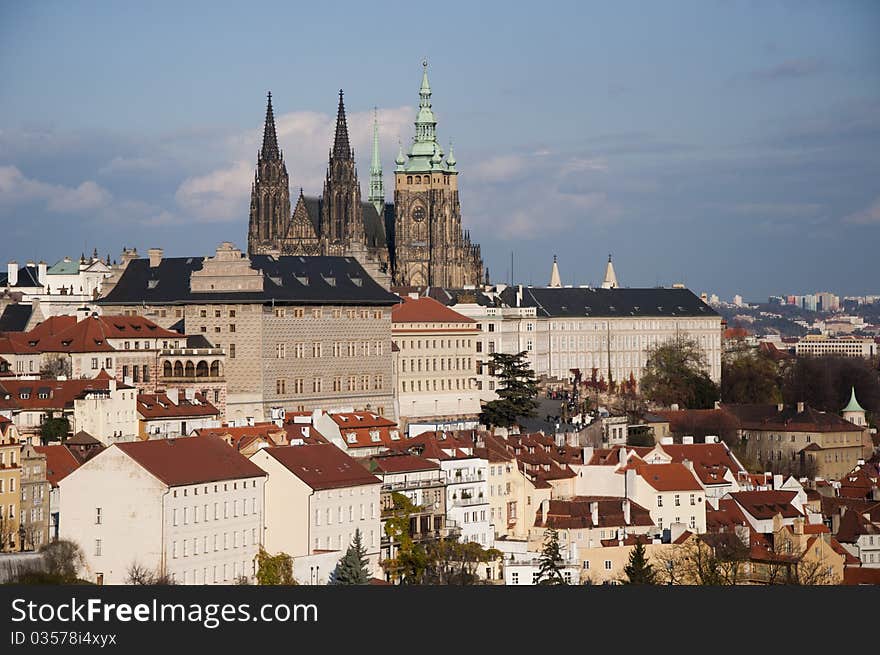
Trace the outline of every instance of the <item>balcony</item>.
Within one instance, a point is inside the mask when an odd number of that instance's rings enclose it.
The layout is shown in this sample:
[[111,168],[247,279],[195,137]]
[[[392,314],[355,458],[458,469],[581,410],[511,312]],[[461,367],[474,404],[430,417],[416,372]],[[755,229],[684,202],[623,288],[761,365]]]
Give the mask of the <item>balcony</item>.
[[447,480],[447,484],[469,483],[478,482],[483,482],[487,479],[482,475],[466,474],[456,475],[448,476]]
[[180,348],[176,349],[171,348],[160,350],[159,355],[160,357],[169,356],[203,356],[207,355],[222,356],[226,354],[223,348]]
[[457,507],[466,507],[480,505],[488,505],[488,500],[483,497],[476,497],[472,498],[460,498],[452,500],[452,506]]
[[420,488],[428,488],[442,486],[446,483],[443,479],[435,478],[434,479],[422,480],[415,480],[402,482],[388,483],[382,485],[381,491],[396,491]]

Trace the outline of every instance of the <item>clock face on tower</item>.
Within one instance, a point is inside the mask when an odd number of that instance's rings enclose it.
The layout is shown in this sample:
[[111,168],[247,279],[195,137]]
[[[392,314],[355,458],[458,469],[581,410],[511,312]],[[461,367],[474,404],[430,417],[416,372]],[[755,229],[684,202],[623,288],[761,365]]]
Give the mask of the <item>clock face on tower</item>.
[[422,222],[425,218],[425,209],[419,205],[414,208],[412,216],[414,221],[418,222]]

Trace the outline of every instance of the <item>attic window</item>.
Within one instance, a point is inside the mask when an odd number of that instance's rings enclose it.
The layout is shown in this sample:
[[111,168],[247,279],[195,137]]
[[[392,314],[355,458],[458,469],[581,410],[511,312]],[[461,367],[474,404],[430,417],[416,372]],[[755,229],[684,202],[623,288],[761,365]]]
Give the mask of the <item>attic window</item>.
[[321,275],[323,276],[322,277],[326,283],[330,286],[335,287],[336,285],[336,278],[331,276],[330,277]]
[[158,280],[149,280],[148,283],[148,289],[155,289],[158,283]]
[[375,442],[379,442],[380,440],[380,436],[378,431],[376,430],[372,430],[374,431],[370,431],[370,433],[371,441]]
[[270,280],[275,284],[278,286],[282,286],[282,280],[280,277],[274,276],[270,276]]
[[360,277],[350,277],[351,281],[356,285],[354,286],[362,287],[363,285],[363,279]]
[[348,433],[347,436],[347,442],[351,444],[355,444],[357,441],[357,437],[356,433]]
[[393,430],[390,432],[390,436],[391,440],[399,440],[400,438],[398,430]]
[[296,276],[296,280],[301,284],[305,286],[309,286],[309,278],[306,276]]

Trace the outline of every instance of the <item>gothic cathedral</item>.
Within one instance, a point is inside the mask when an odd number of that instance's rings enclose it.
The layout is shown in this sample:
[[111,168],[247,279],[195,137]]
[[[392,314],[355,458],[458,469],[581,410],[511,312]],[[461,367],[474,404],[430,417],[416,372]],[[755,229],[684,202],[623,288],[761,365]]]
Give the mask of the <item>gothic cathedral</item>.
[[447,157],[436,140],[436,121],[431,108],[431,92],[425,64],[423,73],[418,114],[415,123],[416,133],[406,157],[401,149],[396,160],[394,204],[385,203],[377,124],[374,118],[373,141],[368,202],[362,202],[354,155],[349,141],[342,90],[340,92],[335,134],[321,197],[306,196],[301,192],[291,213],[289,179],[282,153],[278,146],[271,97],[269,93],[262,148],[259,152],[251,196],[248,243],[249,254],[352,256],[378,281],[385,286],[439,286],[455,288],[481,284],[483,269],[480,246],[471,243],[469,233],[462,230],[458,192],[456,163],[451,146]]

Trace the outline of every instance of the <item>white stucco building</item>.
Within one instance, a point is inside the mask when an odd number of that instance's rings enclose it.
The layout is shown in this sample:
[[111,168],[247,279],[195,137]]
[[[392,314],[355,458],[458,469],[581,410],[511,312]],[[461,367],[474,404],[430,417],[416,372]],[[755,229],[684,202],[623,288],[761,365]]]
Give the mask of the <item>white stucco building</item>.
[[[251,456],[251,461],[268,474],[266,494],[265,548],[272,556],[283,551],[293,557],[296,571],[309,571],[308,578],[298,581],[307,584],[326,584],[330,573],[353,540],[356,530],[360,530],[372,575],[379,577],[378,565],[381,534],[381,481],[348,455],[331,443],[262,448]],[[328,560],[327,551],[336,552]]]
[[61,480],[61,537],[79,543],[86,557],[86,566],[79,576],[101,584],[126,584],[130,567],[135,563],[152,572],[171,576],[179,584],[231,584],[242,575],[252,582],[263,523],[265,472],[217,438],[191,438],[113,444]]

